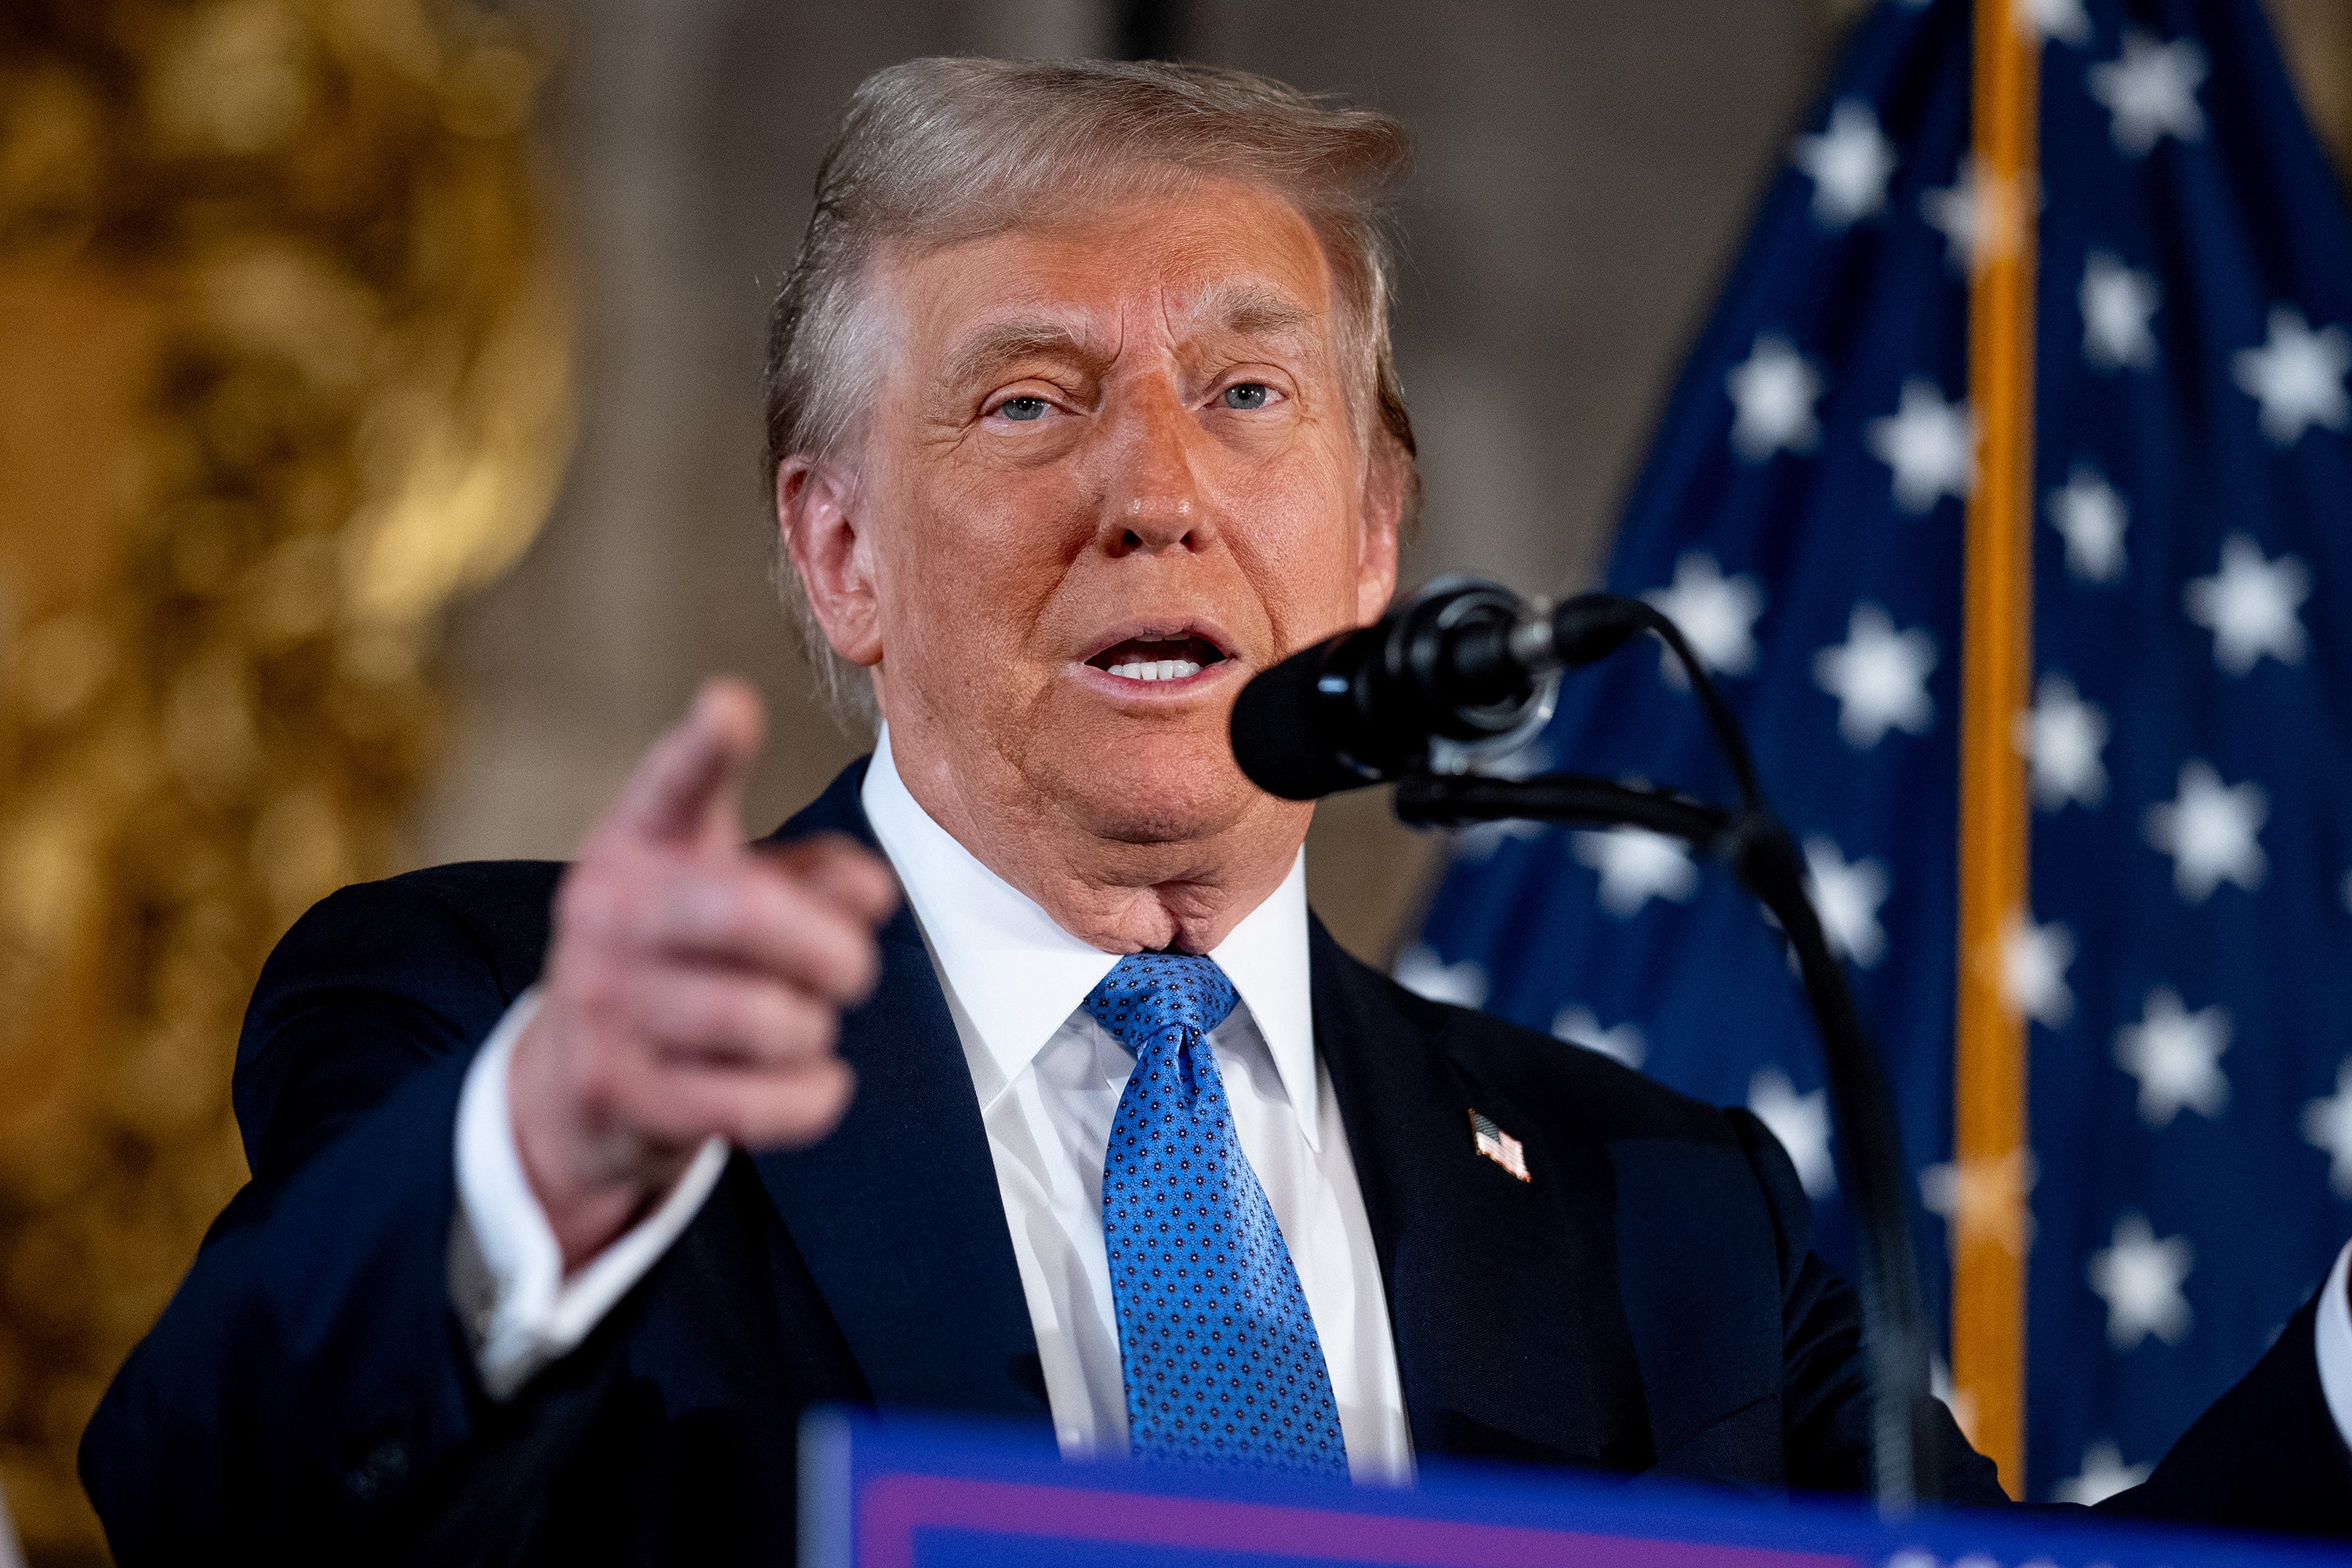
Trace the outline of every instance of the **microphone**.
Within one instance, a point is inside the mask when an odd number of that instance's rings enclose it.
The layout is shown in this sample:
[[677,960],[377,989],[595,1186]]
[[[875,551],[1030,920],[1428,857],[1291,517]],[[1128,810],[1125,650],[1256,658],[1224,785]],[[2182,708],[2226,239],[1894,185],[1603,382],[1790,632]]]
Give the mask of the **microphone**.
[[1656,613],[1642,602],[1597,594],[1577,596],[1545,611],[1492,582],[1451,575],[1433,582],[1371,626],[1342,633],[1292,656],[1256,676],[1238,697],[1231,719],[1231,744],[1244,775],[1273,795],[1301,801],[1417,773],[1455,772],[1522,745],[1549,719],[1560,669],[1601,659],[1653,622]]
[[[1908,1223],[1908,1173],[1883,1074],[1807,887],[1803,857],[1767,802],[1742,731],[1689,638],[1663,613],[1642,600],[1589,594],[1544,609],[1490,582],[1454,577],[1435,581],[1371,626],[1339,634],[1266,669],[1243,689],[1231,715],[1231,746],[1246,777],[1273,795],[1298,801],[1396,779],[1398,817],[1423,826],[1523,817],[1545,822],[1636,826],[1683,839],[1727,863],[1787,937],[1822,1039],[1827,1086],[1863,1257],[1859,1283],[1871,1396],[1873,1469],[1882,1512],[1897,1516],[1937,1496],[1936,1431],[1942,1414],[1928,1394],[1928,1337]],[[1643,629],[1655,634],[1684,675],[1741,803],[1734,813],[1664,790],[1561,773],[1518,779],[1452,776],[1527,742],[1549,718],[1561,670],[1603,658]]]

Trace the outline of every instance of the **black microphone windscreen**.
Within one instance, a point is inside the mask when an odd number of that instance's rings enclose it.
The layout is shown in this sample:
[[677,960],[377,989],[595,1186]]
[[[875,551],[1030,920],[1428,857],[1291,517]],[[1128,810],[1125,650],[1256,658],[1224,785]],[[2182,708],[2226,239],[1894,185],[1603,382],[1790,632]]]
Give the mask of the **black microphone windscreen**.
[[1287,799],[1305,801],[1372,783],[1342,763],[1329,745],[1318,735],[1315,717],[1318,680],[1324,668],[1328,645],[1319,645],[1295,655],[1255,677],[1237,698],[1229,725],[1233,750],[1243,773],[1265,791]]

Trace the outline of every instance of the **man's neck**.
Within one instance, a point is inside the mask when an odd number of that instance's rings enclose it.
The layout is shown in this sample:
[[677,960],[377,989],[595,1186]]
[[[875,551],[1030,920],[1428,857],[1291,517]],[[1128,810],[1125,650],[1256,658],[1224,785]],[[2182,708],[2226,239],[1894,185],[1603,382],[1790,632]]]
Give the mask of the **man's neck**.
[[1297,858],[1312,808],[1272,800],[1233,823],[1200,836],[1140,843],[1108,839],[1018,790],[975,788],[968,771],[898,750],[898,738],[886,733],[901,782],[928,816],[985,866],[1039,905],[1064,931],[1105,952],[1124,952],[1166,949],[1206,953],[1281,885]]

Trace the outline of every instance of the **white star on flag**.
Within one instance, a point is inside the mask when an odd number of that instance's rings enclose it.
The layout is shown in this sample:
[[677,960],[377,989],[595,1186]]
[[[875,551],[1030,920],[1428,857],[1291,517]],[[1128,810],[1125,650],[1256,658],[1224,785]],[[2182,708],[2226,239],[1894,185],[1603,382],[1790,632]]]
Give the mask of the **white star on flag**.
[[1454,858],[1464,861],[1481,861],[1491,858],[1505,843],[1514,839],[1540,837],[1545,830],[1545,824],[1525,819],[1505,819],[1475,823],[1457,829],[1453,837],[1451,847]]
[[2065,974],[2078,951],[2072,931],[2061,921],[2038,926],[2029,918],[2012,918],[2002,934],[1999,954],[2000,988],[2004,999],[2013,1011],[2046,1027],[2060,1027],[2071,1017],[2075,1002]]
[[2189,1332],[2193,1314],[2180,1289],[2193,1267],[2193,1249],[2185,1236],[2158,1239],[2145,1216],[2135,1211],[2117,1219],[2111,1246],[2092,1255],[2086,1271],[2090,1288],[2108,1304],[2110,1344],[2118,1352],[2131,1351],[2151,1334],[2168,1343],[2177,1343]]
[[2131,268],[2110,253],[2095,250],[2089,252],[2077,297],[2084,320],[2084,353],[2095,369],[2153,369],[2158,352],[2150,321],[2160,301],[2159,285],[2154,274]]
[[1687,900],[1698,885],[1699,874],[1683,841],[1640,828],[1619,827],[1574,834],[1573,851],[1579,860],[1600,873],[1599,900],[1605,910],[1621,919],[1633,917],[1654,897],[1678,902]]
[[1873,967],[1884,954],[1887,940],[1877,912],[1890,893],[1888,873],[1877,860],[1867,858],[1848,863],[1835,841],[1816,835],[1805,840],[1806,884],[1832,950],[1864,968]]
[[2145,30],[2126,26],[2122,37],[2122,52],[2116,59],[2092,66],[2088,72],[2089,92],[2111,111],[2111,135],[2116,149],[2133,157],[2146,156],[2167,133],[2185,142],[2200,140],[2206,123],[2195,94],[2210,69],[2202,50],[2189,38],[2165,44]]
[[2065,542],[2067,568],[2071,575],[2087,582],[2110,583],[2121,575],[2126,564],[2124,535],[2128,521],[2128,505],[2097,468],[2087,463],[2076,462],[2065,485],[2050,491],[2045,503],[2052,521]]
[[2228,1079],[2219,1068],[2219,1058],[2230,1045],[2233,1027],[2225,1010],[2217,1005],[2189,1013],[2171,987],[2158,986],[2147,994],[2141,1021],[2118,1030],[2115,1048],[2117,1064],[2139,1081],[2138,1111],[2143,1122],[2155,1129],[2168,1126],[2185,1107],[2210,1119],[2225,1109],[2231,1093]]
[[2306,637],[2296,612],[2311,592],[2311,575],[2299,559],[2288,554],[2266,561],[2258,544],[2246,534],[2232,534],[2223,541],[2217,574],[2190,581],[2184,588],[2183,605],[2190,620],[2214,632],[2216,664],[2229,675],[2246,676],[2265,654],[2291,666],[2302,661]]
[[1990,175],[1972,154],[1961,159],[1953,185],[1924,191],[1919,201],[1923,218],[1946,237],[1948,266],[1964,277],[1987,262],[2014,252],[2021,226],[2017,181]]
[[2127,1465],[2123,1462],[2119,1448],[2111,1441],[2101,1440],[2091,1443],[2084,1450],[2081,1469],[2074,1478],[2060,1482],[2052,1496],[2054,1501],[2093,1506],[2144,1482],[2152,1472],[2152,1464]]
[[1554,1037],[1601,1052],[1628,1067],[1638,1069],[1646,1058],[1646,1040],[1638,1026],[1629,1021],[1604,1029],[1591,1008],[1570,1004],[1555,1014],[1550,1031]]
[[2314,332],[2300,309],[2282,303],[2270,310],[2264,345],[2239,351],[2233,359],[2233,376],[2240,387],[2261,403],[2261,424],[2266,437],[2277,446],[2292,445],[2314,425],[2339,432],[2352,426],[2352,395],[2347,395],[2346,379],[2352,367],[2352,337],[2337,323]]
[[1866,100],[1847,97],[1835,105],[1825,131],[1797,137],[1791,162],[1815,182],[1811,211],[1815,221],[1826,229],[1842,230],[1881,209],[1885,203],[1887,183],[1899,160],[1895,147],[1880,128],[1874,110]]
[[1798,1095],[1787,1076],[1778,1069],[1766,1068],[1752,1076],[1747,1108],[1762,1121],[1787,1152],[1808,1196],[1817,1200],[1832,1194],[1836,1187],[1834,1163],[1830,1151],[1831,1125],[1825,1089]]
[[2330,1184],[2340,1198],[2352,1199],[2352,1058],[2347,1058],[2339,1068],[2335,1095],[2313,1100],[2306,1104],[2300,1122],[2305,1141],[2330,1155]]
[[1466,958],[1448,966],[1431,948],[1417,943],[1401,952],[1394,963],[1393,977],[1402,986],[1430,1000],[1474,1008],[1484,1004],[1490,982],[1483,967],[1476,961]]
[[2082,0],[2015,0],[2012,17],[2019,33],[2077,46],[2088,40],[2091,35],[2091,24]]
[[2015,737],[2020,749],[2030,760],[2035,804],[2043,811],[2057,811],[2073,802],[2095,808],[2104,801],[2108,783],[2102,755],[2112,729],[2102,709],[2079,698],[2073,682],[2063,675],[2046,674],[2039,681],[2034,709],[2017,717]]
[[1731,439],[1736,452],[1749,463],[1762,462],[1779,449],[1811,453],[1818,444],[1822,431],[1814,406],[1823,393],[1823,378],[1817,364],[1797,352],[1783,336],[1760,332],[1753,342],[1749,356],[1727,373],[1726,386],[1736,410]]
[[1871,421],[1866,433],[1868,447],[1891,468],[1893,493],[1898,505],[1912,514],[1927,514],[1944,495],[1965,499],[1970,489],[1976,436],[1972,416],[1965,401],[1947,401],[1933,383],[1916,377],[1906,380],[1895,414]]
[[[1743,677],[1754,668],[1758,652],[1752,628],[1764,609],[1763,593],[1754,579],[1744,574],[1726,577],[1713,555],[1694,549],[1679,554],[1672,585],[1645,594],[1644,600],[1677,626],[1710,672]],[[1660,666],[1674,685],[1685,684],[1678,662],[1664,658]]]
[[1929,1164],[1919,1171],[1922,1206],[1947,1221],[1951,1248],[1961,1251],[1979,1243],[1996,1243],[2013,1257],[2023,1258],[2033,1243],[2036,1228],[2028,1198],[2038,1184],[2038,1163],[2029,1149],[2017,1148],[1999,1155]]
[[2225,785],[2212,766],[2194,758],[2181,767],[2175,801],[2149,805],[2145,815],[2145,834],[2152,846],[2174,858],[2176,889],[2185,901],[2201,905],[2224,879],[2250,892],[2260,887],[2266,874],[2267,858],[2258,839],[2269,812],[2266,793],[2254,782]]
[[1815,684],[1840,701],[1840,731],[1851,746],[1865,750],[1877,744],[1891,727],[1922,734],[1931,727],[1935,709],[1925,681],[1937,661],[1934,640],[1922,629],[1896,630],[1884,609],[1866,602],[1851,612],[1847,642],[1821,649],[1814,659]]
[[1980,176],[1979,161],[1971,154],[1962,158],[1952,186],[1929,188],[1921,193],[1920,205],[1922,219],[1945,236],[1948,267],[1964,275],[1972,269],[1975,237],[1978,231]]

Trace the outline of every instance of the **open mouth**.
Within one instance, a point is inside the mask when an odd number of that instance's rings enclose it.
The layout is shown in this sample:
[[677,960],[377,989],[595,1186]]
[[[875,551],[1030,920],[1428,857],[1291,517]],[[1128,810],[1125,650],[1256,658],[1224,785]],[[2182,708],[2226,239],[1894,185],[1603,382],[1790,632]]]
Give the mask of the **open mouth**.
[[1160,682],[1187,679],[1228,657],[1214,643],[1198,635],[1186,634],[1169,637],[1130,637],[1115,643],[1087,659],[1087,663],[1117,678],[1142,682]]

